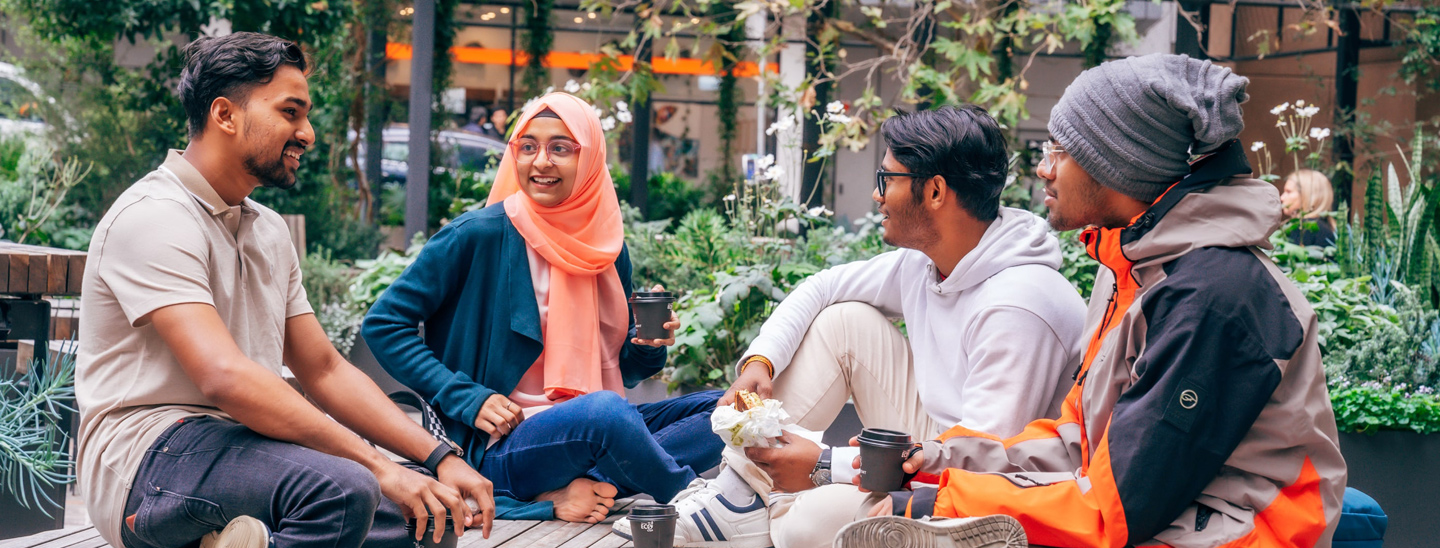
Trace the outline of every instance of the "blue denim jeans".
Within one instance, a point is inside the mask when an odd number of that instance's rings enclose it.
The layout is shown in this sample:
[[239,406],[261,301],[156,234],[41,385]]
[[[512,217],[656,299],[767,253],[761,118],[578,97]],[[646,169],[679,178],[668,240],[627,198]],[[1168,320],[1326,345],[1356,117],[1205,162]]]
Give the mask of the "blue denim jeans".
[[262,436],[240,424],[211,417],[194,417],[179,421],[166,430],[145,455],[126,503],[125,516],[134,516],[134,529],[121,525],[124,548],[172,548],[198,545],[198,540],[207,533],[223,528],[231,519],[243,515],[253,516],[269,526],[275,548],[362,546],[369,548],[412,548],[413,538],[407,538],[403,516],[398,506],[381,495],[378,482],[370,471],[353,461]]
[[633,405],[614,392],[604,391],[575,398],[526,419],[511,433],[485,452],[477,469],[494,484],[496,496],[507,496],[521,500],[534,500],[538,495],[563,487],[578,477],[587,477],[616,485],[622,498],[643,492],[662,502],[670,500],[702,472],[719,464],[724,443],[711,431],[710,416],[722,391],[699,392],[650,404]]

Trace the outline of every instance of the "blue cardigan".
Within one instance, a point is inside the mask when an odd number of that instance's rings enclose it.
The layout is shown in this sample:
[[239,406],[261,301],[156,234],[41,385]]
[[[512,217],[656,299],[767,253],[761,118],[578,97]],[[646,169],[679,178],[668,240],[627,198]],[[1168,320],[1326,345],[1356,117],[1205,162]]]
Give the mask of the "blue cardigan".
[[[524,240],[499,204],[460,216],[433,235],[412,265],[379,297],[364,319],[361,332],[378,361],[391,376],[427,400],[439,414],[449,436],[464,449],[467,462],[478,469],[490,437],[473,426],[480,407],[493,394],[509,395],[544,349],[538,310]],[[635,325],[632,312],[628,335],[618,360],[624,383],[629,388],[660,371],[665,362],[666,348],[634,345]],[[631,267],[627,248],[623,248],[614,265],[628,298],[632,292]],[[552,310],[563,310],[563,305],[552,305]]]

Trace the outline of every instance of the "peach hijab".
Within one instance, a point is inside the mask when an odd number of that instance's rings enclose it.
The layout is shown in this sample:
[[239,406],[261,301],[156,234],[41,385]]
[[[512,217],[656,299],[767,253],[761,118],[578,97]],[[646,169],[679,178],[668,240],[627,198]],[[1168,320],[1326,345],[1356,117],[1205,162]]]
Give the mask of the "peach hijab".
[[558,205],[545,208],[520,190],[513,148],[506,146],[487,204],[503,201],[506,214],[530,247],[550,264],[549,312],[544,331],[544,350],[536,365],[543,366],[544,391],[550,400],[562,400],[609,388],[623,390],[623,384],[617,387],[619,351],[628,333],[629,311],[625,293],[614,266],[623,244],[623,218],[606,161],[605,137],[596,110],[582,99],[556,91],[540,98],[517,120],[515,136],[523,135],[534,115],[548,108],[557,115],[580,145],[577,178],[570,196]]

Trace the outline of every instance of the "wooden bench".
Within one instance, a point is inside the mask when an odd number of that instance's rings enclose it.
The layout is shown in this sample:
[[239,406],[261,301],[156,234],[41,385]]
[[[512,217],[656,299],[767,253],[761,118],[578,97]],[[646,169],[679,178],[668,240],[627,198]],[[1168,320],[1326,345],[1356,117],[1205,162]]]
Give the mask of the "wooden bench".
[[[490,539],[485,539],[476,531],[467,532],[459,541],[458,548],[616,548],[633,546],[629,541],[610,533],[612,522],[625,514],[627,508],[636,502],[630,499],[623,499],[618,501],[609,518],[599,524],[570,523],[561,521],[495,521]],[[32,536],[0,541],[0,548],[105,548],[109,546],[91,526],[50,531]]]

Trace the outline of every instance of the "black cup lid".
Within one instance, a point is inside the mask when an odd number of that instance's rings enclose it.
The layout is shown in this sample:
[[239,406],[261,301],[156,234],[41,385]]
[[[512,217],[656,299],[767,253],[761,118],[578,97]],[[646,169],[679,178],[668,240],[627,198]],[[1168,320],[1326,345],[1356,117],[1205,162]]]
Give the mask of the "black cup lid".
[[865,428],[859,436],[859,440],[867,442],[882,444],[911,444],[911,436],[905,433],[891,430]]
[[650,292],[640,292],[638,291],[633,293],[633,299],[674,299],[674,294],[668,291]]
[[663,517],[672,516],[677,514],[675,507],[670,505],[638,505],[631,509],[629,515],[633,517]]
[[[453,530],[454,522],[451,516],[447,515],[445,519],[445,530]],[[413,532],[416,527],[415,521],[412,519],[406,520],[406,529]],[[434,519],[427,520],[427,532],[433,532],[435,523]]]

